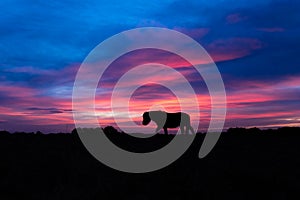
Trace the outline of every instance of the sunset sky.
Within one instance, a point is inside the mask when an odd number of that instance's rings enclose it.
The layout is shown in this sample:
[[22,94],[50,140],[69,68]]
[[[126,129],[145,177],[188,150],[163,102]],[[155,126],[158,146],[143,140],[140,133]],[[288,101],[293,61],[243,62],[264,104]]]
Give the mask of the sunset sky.
[[[163,27],[182,32],[200,43],[214,60],[222,76],[227,94],[227,114],[225,128],[234,127],[263,127],[300,126],[300,1],[292,0],[238,0],[202,0],[188,1],[160,0],[144,1],[140,0],[126,1],[106,1],[102,0],[82,1],[61,0],[63,1],[1,0],[0,6],[0,130],[21,131],[65,132],[74,129],[72,111],[72,92],[76,73],[86,56],[101,42],[113,35],[126,30],[142,27]],[[195,89],[200,106],[200,126],[206,127],[210,117],[210,99],[203,79],[194,70],[187,61],[169,52],[148,49],[129,53],[119,58],[110,66],[101,79],[97,90],[96,107],[101,126],[114,125],[110,105],[110,91],[121,76],[131,67],[149,62],[161,63],[172,67],[184,75]],[[135,92],[130,101],[130,108],[137,123],[142,112],[150,109],[153,104],[163,106],[166,111],[172,112],[178,110],[177,98],[168,89],[158,85],[144,85]],[[160,80],[161,76],[153,76],[153,79]],[[175,81],[171,78],[167,81]]]

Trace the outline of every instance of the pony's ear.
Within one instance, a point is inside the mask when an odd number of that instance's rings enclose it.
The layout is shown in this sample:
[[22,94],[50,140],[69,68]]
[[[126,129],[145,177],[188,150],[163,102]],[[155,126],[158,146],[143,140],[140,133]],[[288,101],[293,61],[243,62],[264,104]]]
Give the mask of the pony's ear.
[[143,116],[147,116],[148,115],[149,117],[149,112],[145,112],[144,111]]

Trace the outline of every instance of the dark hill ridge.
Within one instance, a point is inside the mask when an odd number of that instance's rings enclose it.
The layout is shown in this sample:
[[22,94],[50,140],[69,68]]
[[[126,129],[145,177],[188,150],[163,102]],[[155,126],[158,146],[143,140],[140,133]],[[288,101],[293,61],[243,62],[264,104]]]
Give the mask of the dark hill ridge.
[[[203,159],[198,159],[197,155],[205,134],[198,134],[188,151],[179,159],[166,168],[151,173],[141,174],[129,174],[110,169],[93,158],[84,147],[75,131],[70,134],[48,134],[20,133],[10,134],[4,131],[0,132],[0,200],[25,198],[30,199],[114,199],[229,199],[292,199],[294,193],[299,196],[300,182],[300,128],[282,128],[275,130],[268,130],[233,128],[222,134],[219,141],[211,153]],[[138,152],[144,152],[157,149],[171,141],[174,136],[160,134],[146,140],[134,138],[123,133],[119,133],[111,127],[104,129],[106,135],[117,145],[125,149]],[[189,137],[189,135],[181,135],[181,137]]]

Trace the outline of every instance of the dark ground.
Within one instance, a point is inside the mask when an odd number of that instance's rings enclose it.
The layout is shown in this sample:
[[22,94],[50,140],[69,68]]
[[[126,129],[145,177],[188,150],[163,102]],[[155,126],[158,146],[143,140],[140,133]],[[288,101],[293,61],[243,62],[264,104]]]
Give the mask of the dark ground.
[[[0,200],[15,199],[61,199],[65,200],[74,199],[82,200],[97,199],[188,199],[293,199],[299,199],[300,181],[300,128],[282,128],[277,130],[261,131],[257,129],[230,129],[227,133],[223,133],[217,144],[211,153],[203,159],[198,159],[197,155],[205,134],[198,134],[189,150],[177,161],[165,168],[154,172],[142,174],[128,174],[111,169],[102,164],[90,155],[80,141],[77,133],[67,134],[33,134],[0,132]],[[140,152],[161,147],[173,138],[172,136],[160,135],[148,140],[142,141],[132,138],[120,133],[115,133],[113,129],[106,129],[107,135],[117,144],[133,151]]]

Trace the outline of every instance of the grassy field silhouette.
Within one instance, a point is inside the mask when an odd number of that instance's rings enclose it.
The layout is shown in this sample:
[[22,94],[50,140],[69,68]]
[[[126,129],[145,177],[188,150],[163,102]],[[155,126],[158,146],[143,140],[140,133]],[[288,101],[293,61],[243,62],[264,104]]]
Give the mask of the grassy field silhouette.
[[[0,199],[18,199],[22,198],[33,199],[164,199],[253,199],[261,198],[270,199],[296,199],[293,195],[298,193],[300,184],[300,128],[280,128],[276,130],[269,130],[233,128],[222,134],[216,146],[208,156],[202,159],[198,159],[198,153],[205,134],[197,134],[193,143],[183,156],[167,167],[154,172],[142,174],[132,174],[116,171],[102,164],[90,155],[81,142],[75,130],[70,134],[19,133],[9,133],[5,131],[0,131],[0,156],[1,160]],[[106,127],[103,132],[117,145],[132,152],[147,152],[160,148],[172,140],[174,135],[159,134],[147,139],[135,138],[126,134],[117,132],[113,127]],[[189,135],[182,135],[179,137],[189,137]]]

